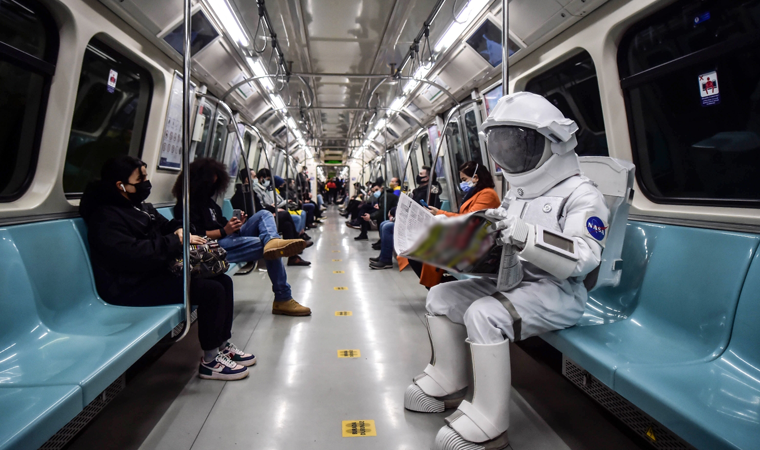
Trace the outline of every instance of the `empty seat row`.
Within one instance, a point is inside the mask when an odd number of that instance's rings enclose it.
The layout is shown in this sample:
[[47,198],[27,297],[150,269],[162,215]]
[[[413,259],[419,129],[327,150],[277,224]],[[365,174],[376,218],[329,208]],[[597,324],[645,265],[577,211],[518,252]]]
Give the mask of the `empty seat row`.
[[631,221],[627,226],[623,256],[623,273],[619,286],[600,288],[590,294],[585,315],[578,326],[542,335],[544,339],[599,380],[697,448],[714,449],[752,449],[760,442],[760,345],[760,328],[755,324],[760,323],[760,258],[757,254],[760,235]]
[[97,295],[87,250],[86,229],[82,219],[68,219],[4,227],[0,230],[0,308],[4,312],[0,316],[0,400],[0,449],[35,449],[73,418],[153,346],[183,320],[182,307],[178,305],[138,308],[109,305]]

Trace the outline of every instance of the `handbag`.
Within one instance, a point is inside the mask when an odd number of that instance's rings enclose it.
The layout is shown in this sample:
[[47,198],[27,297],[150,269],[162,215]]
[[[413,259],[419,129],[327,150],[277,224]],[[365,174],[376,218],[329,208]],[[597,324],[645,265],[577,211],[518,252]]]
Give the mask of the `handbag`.
[[[227,253],[219,244],[217,240],[210,240],[205,244],[199,245],[191,244],[189,249],[191,270],[190,271],[191,276],[197,278],[212,278],[226,273],[230,266],[226,259]],[[183,272],[183,258],[177,258],[170,264],[169,271],[178,276],[181,276]]]

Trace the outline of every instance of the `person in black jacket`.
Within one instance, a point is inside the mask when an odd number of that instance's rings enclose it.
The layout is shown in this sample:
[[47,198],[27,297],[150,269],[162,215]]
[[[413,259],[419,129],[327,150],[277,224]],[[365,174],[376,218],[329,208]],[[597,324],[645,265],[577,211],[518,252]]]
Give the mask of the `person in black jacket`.
[[[179,222],[166,220],[151,204],[142,202],[150,195],[151,187],[144,162],[129,156],[123,156],[106,161],[101,171],[101,180],[88,185],[80,202],[80,212],[88,227],[88,238],[93,271],[98,292],[105,301],[119,306],[151,306],[183,303],[183,279],[169,272],[169,265],[182,255],[183,228]],[[233,281],[225,274],[209,279],[191,279],[190,300],[198,307],[199,341],[204,352],[199,369],[199,377],[206,379],[236,380],[248,376],[247,367],[256,363],[255,356],[240,351],[230,342],[233,313]],[[190,243],[201,244],[206,240],[191,234]]]
[[380,194],[382,191],[378,190],[373,193],[378,202],[374,204],[374,212],[367,212],[362,215],[360,222],[361,232],[359,236],[355,237],[355,240],[368,240],[367,232],[371,229],[371,220],[379,224],[386,219],[387,212],[398,205],[398,197],[394,193],[394,188],[400,184],[398,178],[393,177],[389,184],[389,189],[386,189],[384,193]]
[[[306,242],[300,239],[284,240],[278,233],[273,214],[266,210],[260,210],[249,218],[244,215],[239,219],[235,217],[228,219],[223,216],[221,208],[213,199],[226,191],[230,178],[225,165],[211,158],[199,158],[189,165],[190,181],[190,221],[196,233],[218,241],[220,246],[227,251],[227,260],[231,262],[256,261],[262,257],[266,260],[267,270],[275,296],[272,309],[273,314],[296,316],[311,315],[311,310],[301,305],[292,298],[291,288],[287,281],[287,274],[280,257],[295,256],[304,249]],[[183,194],[182,173],[179,174],[172,191],[178,201],[174,208],[175,217],[182,217],[182,204],[179,200]]]

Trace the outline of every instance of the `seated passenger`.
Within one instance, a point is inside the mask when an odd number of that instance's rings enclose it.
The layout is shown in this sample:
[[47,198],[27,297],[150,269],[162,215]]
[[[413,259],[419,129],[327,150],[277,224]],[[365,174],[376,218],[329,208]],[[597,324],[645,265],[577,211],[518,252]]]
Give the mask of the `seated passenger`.
[[[457,213],[447,212],[432,206],[428,207],[435,215],[445,215],[450,217],[493,208],[498,208],[501,202],[494,188],[495,186],[491,175],[487,168],[473,161],[469,161],[459,166],[460,187],[464,194],[462,205]],[[440,283],[445,271],[423,263],[420,276],[420,283],[429,289]]]
[[[227,259],[230,263],[256,261],[263,257],[266,261],[267,270],[275,297],[272,309],[273,314],[300,316],[310,315],[312,310],[301,305],[292,298],[291,289],[287,281],[287,274],[280,258],[294,256],[304,249],[305,241],[299,239],[289,240],[280,239],[273,215],[269,211],[261,210],[249,218],[243,215],[242,220],[233,217],[229,220],[223,216],[221,208],[213,198],[225,192],[229,183],[230,179],[225,165],[211,158],[199,158],[190,164],[190,221],[196,233],[219,241],[220,246],[227,251]],[[172,192],[178,201],[174,208],[174,217],[182,217],[182,175],[180,172]]]
[[[511,384],[509,342],[572,326],[582,317],[588,295],[583,282],[586,276],[600,264],[609,212],[603,196],[590,180],[582,176],[578,158],[575,152],[577,125],[543,97],[527,92],[519,92],[501,98],[482,126],[491,158],[500,166],[510,187],[501,207],[487,211],[511,264],[499,268],[502,285],[490,278],[477,278],[442,284],[431,289],[426,302],[428,331],[435,356],[422,374],[415,377],[405,393],[405,408],[421,412],[439,412],[458,406],[439,431],[434,444],[435,450],[474,449],[503,449],[509,446],[508,436]],[[473,396],[470,400],[463,400],[471,380]]]
[[[183,278],[169,272],[170,264],[182,257],[183,232],[181,222],[167,220],[150,204],[144,202],[152,190],[144,162],[129,156],[122,156],[107,161],[101,169],[101,180],[88,185],[80,202],[79,210],[88,228],[88,238],[93,272],[98,293],[107,302],[116,305],[132,307],[183,304]],[[238,350],[230,341],[233,316],[233,284],[231,278],[224,274],[209,279],[191,278],[190,297],[192,304],[198,306],[198,331],[200,344],[204,353],[199,366],[199,377],[204,379],[237,380],[248,376],[247,366],[255,365],[256,357]],[[206,242],[201,237],[192,235],[188,237],[193,245]]]
[[293,179],[287,180],[288,186],[287,195],[288,193],[287,201],[297,204],[299,208],[306,212],[306,224],[305,229],[316,228],[315,215],[316,209],[316,205],[306,200],[302,195],[302,191],[297,188],[297,180]]
[[378,194],[379,190],[374,193],[377,202],[373,206],[375,212],[364,212],[360,222],[361,232],[359,236],[355,237],[355,240],[368,240],[367,232],[371,229],[371,221],[378,223],[382,222],[388,211],[397,206],[398,202],[398,196],[394,193],[396,188],[399,184],[399,178],[393,177],[390,181],[388,189],[381,195]]
[[392,259],[394,247],[394,234],[396,207],[393,207],[388,214],[388,220],[382,222],[378,228],[379,233],[381,238],[379,242],[381,243],[380,249],[381,251],[379,256],[375,258],[370,258],[369,268],[374,269],[388,269],[393,268],[393,264]]
[[285,206],[286,210],[291,216],[294,222],[299,238],[306,240],[311,240],[311,237],[305,234],[306,222],[306,211],[300,208],[300,203],[292,200],[288,198],[290,193],[286,191],[286,181],[282,178],[278,176],[274,177],[275,192],[277,196],[285,201]]
[[[276,214],[276,220],[277,228],[282,237],[286,239],[302,239],[306,241],[306,248],[313,246],[312,238],[304,233],[299,234],[293,216],[283,208],[279,208],[274,205],[275,198],[271,187],[271,175],[269,169],[261,169],[256,175],[252,171],[253,179],[252,190],[253,188],[255,206],[257,210],[266,210]],[[288,262],[288,266],[309,266],[311,263],[296,255],[289,257]],[[277,201],[282,204],[285,204],[284,199],[281,199],[278,194]],[[241,174],[245,184],[250,178]]]

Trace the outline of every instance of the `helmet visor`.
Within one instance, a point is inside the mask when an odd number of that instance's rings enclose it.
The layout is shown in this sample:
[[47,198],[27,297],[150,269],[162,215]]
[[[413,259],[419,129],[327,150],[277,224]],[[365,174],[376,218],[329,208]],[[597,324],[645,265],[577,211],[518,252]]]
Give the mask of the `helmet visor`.
[[545,138],[537,131],[531,128],[512,126],[490,127],[486,132],[487,148],[494,161],[508,173],[515,174],[526,172],[535,169],[543,156],[545,145]]

